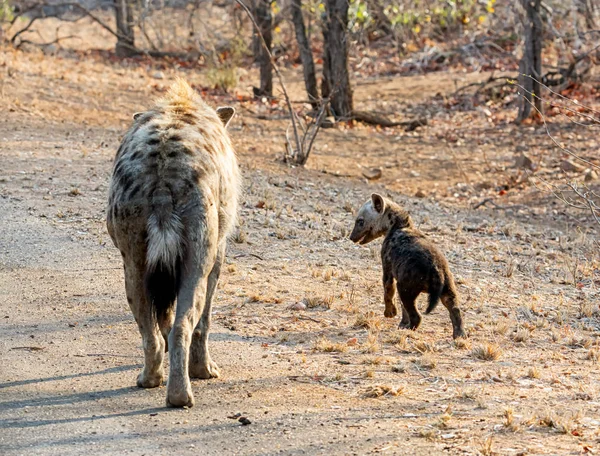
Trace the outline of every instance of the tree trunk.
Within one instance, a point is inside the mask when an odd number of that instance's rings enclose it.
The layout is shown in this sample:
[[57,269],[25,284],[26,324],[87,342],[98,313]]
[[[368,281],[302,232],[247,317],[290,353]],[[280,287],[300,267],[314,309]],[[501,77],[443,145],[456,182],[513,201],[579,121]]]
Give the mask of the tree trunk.
[[[326,0],[326,23],[324,29],[324,36],[326,40],[324,45],[326,49],[324,59],[324,80],[328,81],[330,93],[330,105],[336,119],[351,119],[353,108],[352,91],[350,83],[348,67],[348,35],[347,31],[348,19],[348,10],[349,4],[348,0]],[[325,90],[322,95],[325,96]]]
[[519,110],[516,122],[520,123],[531,115],[532,104],[543,115],[543,108],[541,96],[541,86],[540,82],[542,77],[542,62],[541,58],[543,33],[542,22],[540,15],[541,5],[541,0],[521,0],[522,5],[525,10],[525,21],[524,25],[525,35],[525,47],[523,55],[519,65],[520,77],[520,85],[526,89],[519,102]]
[[116,20],[116,29],[118,37],[115,51],[118,57],[127,57],[137,54],[134,43],[133,18],[131,0],[114,0]]
[[302,0],[292,0],[291,8],[292,10],[292,17],[301,60],[302,61],[305,85],[308,97],[313,108],[317,110],[319,97],[316,78],[315,67],[312,53],[306,32],[302,11]]
[[329,37],[327,15],[324,13],[322,16],[323,49],[322,64],[322,69],[321,92],[323,99],[329,98],[331,94],[331,86],[330,63],[329,51],[328,47]]
[[254,96],[261,97],[265,96],[269,97],[273,97],[273,75],[271,59],[269,53],[272,48],[272,42],[273,20],[271,12],[271,0],[255,0],[254,5],[254,13],[257,24],[263,37],[269,51],[268,53],[259,37],[258,38],[260,46],[256,46],[255,60],[259,63],[260,71],[260,88],[253,88]]

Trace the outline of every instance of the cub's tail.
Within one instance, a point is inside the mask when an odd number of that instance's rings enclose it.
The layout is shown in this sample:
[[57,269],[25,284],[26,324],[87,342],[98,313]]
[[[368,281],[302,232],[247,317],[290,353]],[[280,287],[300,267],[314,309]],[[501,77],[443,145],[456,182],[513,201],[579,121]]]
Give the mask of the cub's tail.
[[429,295],[428,306],[425,312],[427,314],[431,313],[435,308],[438,304],[443,291],[444,285],[440,279],[439,274],[432,274],[429,285]]

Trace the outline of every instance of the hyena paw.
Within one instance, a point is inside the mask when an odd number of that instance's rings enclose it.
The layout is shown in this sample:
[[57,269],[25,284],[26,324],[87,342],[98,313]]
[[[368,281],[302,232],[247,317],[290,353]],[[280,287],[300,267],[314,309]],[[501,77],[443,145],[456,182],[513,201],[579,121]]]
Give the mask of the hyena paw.
[[153,388],[157,387],[161,385],[163,380],[163,376],[161,373],[149,374],[144,371],[138,375],[137,382],[137,386],[141,388]]
[[202,363],[190,364],[189,369],[189,374],[191,378],[203,379],[218,378],[220,374],[218,366],[214,361],[210,360],[208,362]]
[[397,310],[396,306],[392,306],[394,305],[390,306],[386,306],[384,313],[384,316],[387,318],[392,318],[396,316],[397,314]]
[[399,328],[402,329],[410,329],[410,321],[406,320],[402,320],[399,325]]
[[191,386],[188,381],[188,384],[183,387],[173,387],[168,385],[167,390],[166,407],[192,407],[194,404],[194,398]]
[[463,328],[458,328],[453,330],[453,339],[466,338],[468,338],[468,336],[466,332]]

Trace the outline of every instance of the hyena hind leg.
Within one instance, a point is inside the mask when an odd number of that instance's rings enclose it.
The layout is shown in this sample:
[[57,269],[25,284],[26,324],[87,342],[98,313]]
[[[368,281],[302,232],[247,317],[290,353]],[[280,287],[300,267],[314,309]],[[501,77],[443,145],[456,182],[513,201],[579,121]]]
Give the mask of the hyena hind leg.
[[402,313],[402,318],[400,323],[399,328],[404,329],[409,329],[411,321],[407,311],[403,304],[400,302],[401,309]]
[[158,317],[158,323],[163,339],[165,343],[165,352],[168,352],[169,348],[168,347],[168,338],[173,325],[174,319],[175,318],[174,311],[174,306],[173,306],[164,313],[165,314]]
[[137,379],[137,386],[144,388],[151,388],[161,386],[163,379],[163,359],[165,348],[165,342],[160,331],[154,312],[146,298],[144,286],[144,278],[145,266],[130,261],[125,264],[125,282],[127,298],[131,309],[138,326],[142,338],[145,360],[143,369]]
[[[198,239],[198,243],[188,248],[201,253],[200,255],[188,255],[182,266],[182,275],[178,293],[175,319],[169,335],[169,348],[170,370],[167,386],[167,406],[178,407],[186,406],[190,407],[194,405],[194,399],[189,375],[190,355],[193,333],[204,312],[208,288],[208,278],[213,269],[218,254],[217,247],[216,230],[208,230],[203,233],[190,232],[190,237]],[[206,226],[216,226],[218,222],[216,211],[212,213],[206,213]]]
[[445,307],[448,309],[453,328],[453,337],[454,339],[467,337],[464,327],[462,317],[462,313],[458,305],[458,301],[456,292],[450,287],[443,291],[445,292],[441,296],[441,300]]
[[[415,330],[419,327],[422,318],[416,306],[415,302],[417,298],[420,293],[416,293],[412,291],[402,290],[400,284],[398,284],[398,293],[400,297],[402,303],[403,313],[403,322],[405,319],[405,312],[408,319],[408,325],[405,327],[408,329]],[[404,326],[400,326],[401,328]]]
[[192,378],[204,379],[217,378],[220,376],[218,366],[211,358],[208,346],[208,340],[211,316],[211,309],[220,274],[221,267],[223,263],[225,254],[225,246],[223,245],[219,250],[214,266],[208,278],[206,300],[202,315],[193,333],[190,351],[190,356],[189,373]]

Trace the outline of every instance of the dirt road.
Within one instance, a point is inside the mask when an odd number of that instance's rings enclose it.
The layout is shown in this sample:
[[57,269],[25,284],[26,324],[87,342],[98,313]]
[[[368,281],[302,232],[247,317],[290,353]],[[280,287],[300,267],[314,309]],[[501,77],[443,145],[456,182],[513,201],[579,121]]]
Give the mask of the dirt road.
[[[597,450],[600,425],[598,266],[594,229],[587,219],[576,230],[572,222],[539,205],[526,210],[471,209],[459,192],[466,172],[475,180],[496,178],[492,167],[487,175],[467,147],[455,147],[463,169],[441,149],[435,131],[410,133],[340,128],[324,132],[307,169],[292,169],[277,160],[286,126],[283,120],[260,121],[249,107],[241,106],[231,129],[242,164],[246,184],[239,231],[231,242],[214,313],[211,348],[223,378],[193,383],[197,406],[183,410],[165,409],[165,387],[145,391],[134,386],[142,360],[141,340],[125,299],[120,259],[104,228],[104,207],[111,164],[120,136],[131,114],[147,105],[157,86],[143,68],[8,52],[0,54],[4,78],[0,115],[0,455],[160,454],[245,455],[298,454],[576,454]],[[397,331],[398,320],[384,320],[377,244],[361,248],[347,241],[353,212],[376,189],[408,207],[420,227],[444,249],[458,280],[470,340],[454,344],[449,319],[442,305],[414,332]],[[512,144],[502,142],[512,134],[499,130],[501,138],[485,158],[499,168],[512,160]],[[376,184],[362,181],[357,161],[383,166],[385,176]],[[413,182],[439,191],[426,198],[413,198]],[[240,413],[252,422],[245,427],[235,418]],[[407,193],[390,191],[400,180]],[[300,301],[308,307],[304,310],[289,309]],[[421,79],[410,79],[411,92],[420,83]],[[451,128],[440,120],[432,128]]]

